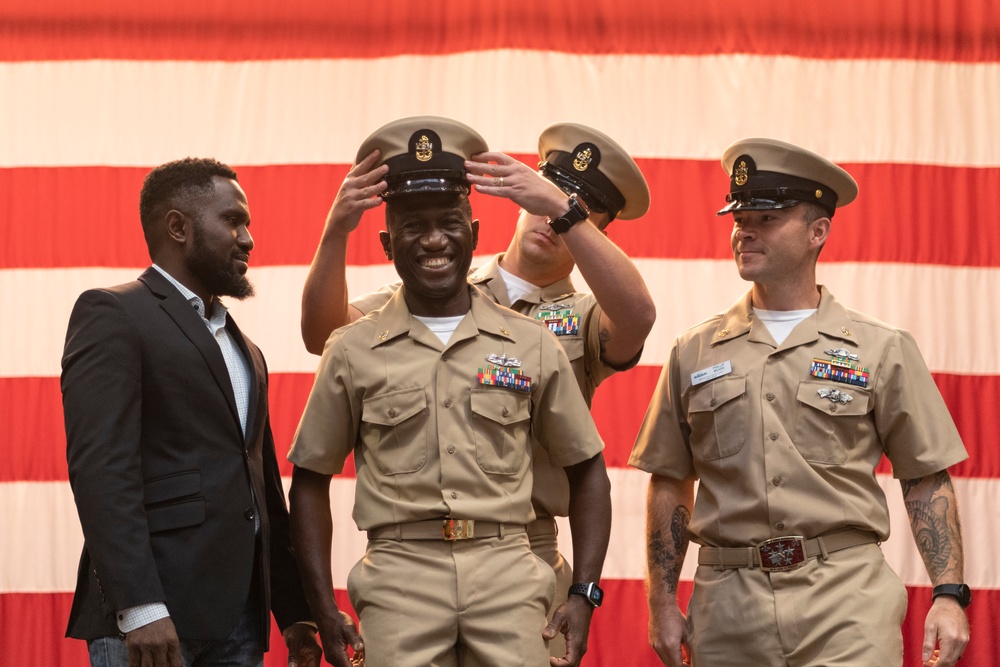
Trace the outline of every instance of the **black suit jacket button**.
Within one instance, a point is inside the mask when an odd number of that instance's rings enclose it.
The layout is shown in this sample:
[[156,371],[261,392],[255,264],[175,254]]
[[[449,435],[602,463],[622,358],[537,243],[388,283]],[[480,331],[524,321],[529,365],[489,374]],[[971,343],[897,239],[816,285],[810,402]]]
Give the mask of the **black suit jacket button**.
[[249,520],[253,520],[255,515],[254,509],[251,507],[245,509],[244,514],[245,519]]

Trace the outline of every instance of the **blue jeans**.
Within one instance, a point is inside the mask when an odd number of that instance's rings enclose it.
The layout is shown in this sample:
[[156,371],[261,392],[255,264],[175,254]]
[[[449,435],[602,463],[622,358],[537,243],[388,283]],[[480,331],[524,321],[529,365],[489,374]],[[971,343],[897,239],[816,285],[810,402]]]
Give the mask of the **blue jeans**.
[[[216,641],[188,640],[181,638],[180,645],[184,667],[262,667],[264,651],[260,611],[257,604],[248,604],[230,636],[225,639]],[[129,667],[129,658],[125,640],[115,636],[95,639],[88,642],[90,659],[92,667]]]

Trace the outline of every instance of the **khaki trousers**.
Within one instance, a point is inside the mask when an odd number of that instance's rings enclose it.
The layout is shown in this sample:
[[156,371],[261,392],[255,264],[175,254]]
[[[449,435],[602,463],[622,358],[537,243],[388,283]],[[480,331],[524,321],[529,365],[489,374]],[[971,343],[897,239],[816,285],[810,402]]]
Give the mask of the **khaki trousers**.
[[503,537],[456,541],[379,539],[369,541],[366,556],[353,567],[348,579],[348,594],[360,620],[360,631],[366,646],[366,667],[515,667],[548,665],[548,652],[541,635],[554,593],[555,578],[551,568],[531,553],[525,533]]
[[709,564],[697,567],[688,618],[691,632],[692,667],[731,667],[738,664],[759,667],[804,667],[812,664],[827,667],[899,667],[902,663],[902,627],[907,601],[905,587],[885,561],[878,545],[868,544],[831,553],[828,559],[815,558],[793,571],[769,573],[748,568],[717,570]]
[[[559,606],[567,600],[569,587],[573,584],[573,573],[572,568],[559,551],[556,532],[534,533],[529,525],[529,536],[531,548],[534,554],[547,563],[552,569],[556,577],[555,594],[547,619],[551,620],[552,615]],[[564,658],[566,651],[565,636],[560,633],[553,639],[549,641],[549,653],[551,657]]]

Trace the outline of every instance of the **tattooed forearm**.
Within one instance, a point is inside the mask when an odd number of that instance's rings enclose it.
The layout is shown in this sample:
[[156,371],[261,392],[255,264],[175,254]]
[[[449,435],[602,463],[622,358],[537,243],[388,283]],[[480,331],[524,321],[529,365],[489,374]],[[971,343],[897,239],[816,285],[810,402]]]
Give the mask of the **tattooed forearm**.
[[681,506],[677,506],[672,514],[670,526],[671,531],[671,535],[679,553],[685,553],[688,544],[687,528],[691,518],[691,514],[687,507]]
[[904,500],[908,499],[910,492],[915,488],[923,484],[927,484],[927,489],[933,496],[942,488],[953,491],[950,475],[945,470],[926,477],[911,479],[901,480],[901,484],[903,493]]
[[932,581],[944,578],[957,578],[961,580],[963,560],[961,530],[953,489],[949,475],[944,471],[927,477],[902,481],[903,495],[913,534],[919,551],[924,561]]
[[650,577],[654,576],[654,570],[659,572],[660,579],[665,584],[667,592],[676,594],[680,575],[681,568],[688,544],[686,529],[690,519],[690,513],[686,507],[678,506],[673,511],[669,525],[670,537],[669,541],[665,538],[662,529],[656,529],[649,535],[648,550]]
[[952,536],[949,530],[947,516],[949,507],[946,499],[938,498],[930,503],[916,501],[906,503],[906,507],[917,546],[927,565],[929,573],[933,579],[945,571],[952,556]]
[[906,499],[912,489],[916,487],[919,483],[923,481],[923,478],[919,478],[915,479],[910,479],[900,480],[904,500]]

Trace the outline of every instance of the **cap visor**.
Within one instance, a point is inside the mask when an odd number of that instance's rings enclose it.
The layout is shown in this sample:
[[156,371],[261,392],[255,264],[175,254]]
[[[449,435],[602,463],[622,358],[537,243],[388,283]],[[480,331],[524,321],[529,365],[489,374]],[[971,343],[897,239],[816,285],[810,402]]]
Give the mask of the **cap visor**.
[[795,200],[791,199],[781,200],[758,198],[751,199],[737,199],[732,201],[717,212],[718,217],[724,215],[738,211],[752,211],[784,209],[793,207],[801,203],[801,200]]

